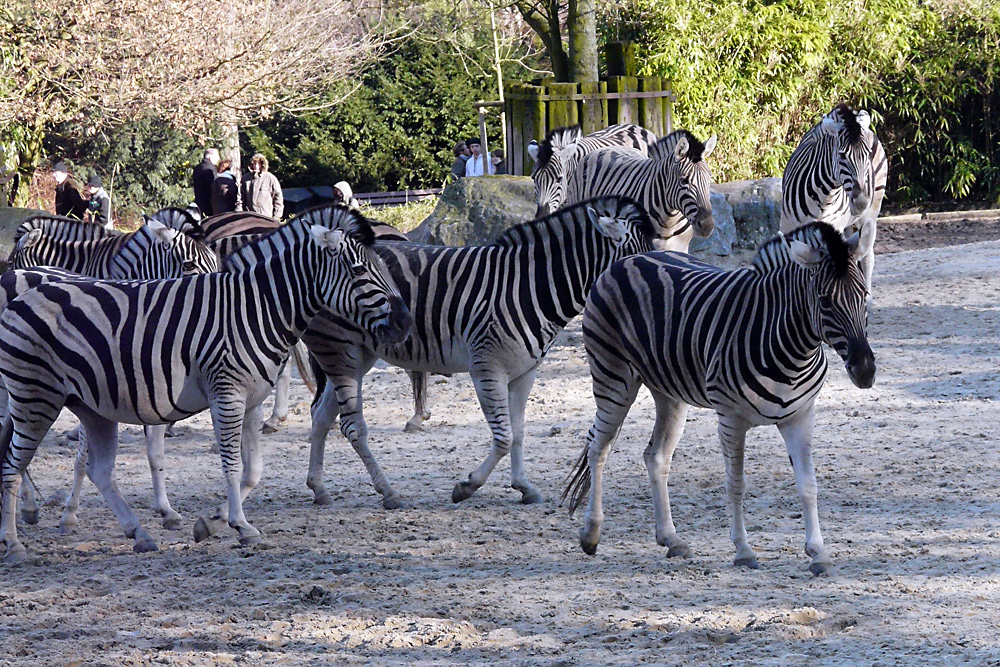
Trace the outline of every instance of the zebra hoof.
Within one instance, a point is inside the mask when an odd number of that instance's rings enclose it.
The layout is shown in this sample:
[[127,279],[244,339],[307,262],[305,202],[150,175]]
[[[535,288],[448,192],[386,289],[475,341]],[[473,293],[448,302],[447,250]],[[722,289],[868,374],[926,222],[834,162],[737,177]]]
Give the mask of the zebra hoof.
[[452,495],[452,499],[453,503],[459,503],[473,496],[477,489],[470,482],[467,481],[461,482],[455,485]]
[[522,496],[520,503],[525,505],[538,504],[544,502],[544,499],[538,491],[532,489],[527,491],[522,491]]
[[667,553],[667,558],[689,558],[693,555],[690,547],[686,544],[681,543],[670,546]]
[[32,510],[22,509],[21,514],[22,519],[26,524],[31,525],[35,525],[39,522],[40,518],[40,510],[36,508]]
[[580,543],[581,548],[585,554],[591,556],[595,556],[597,552],[598,543],[596,542],[590,543],[581,538]]
[[262,538],[259,533],[255,535],[251,535],[241,536],[239,540],[240,545],[245,546],[252,546],[260,544],[262,542]]
[[135,543],[132,550],[136,553],[143,553],[156,552],[159,550],[157,545],[152,540],[142,540]]
[[328,506],[334,504],[331,496],[328,492],[324,492],[316,494],[314,498],[314,504],[322,506]]
[[406,433],[416,433],[423,432],[426,430],[422,423],[413,419],[412,419],[405,424],[403,431]]
[[162,525],[164,529],[171,530],[171,531],[180,530],[182,527],[182,517],[168,517],[163,519]]
[[271,420],[269,419],[263,423],[262,430],[262,434],[267,435],[273,434],[279,431],[280,427],[279,423],[275,420]]
[[833,562],[813,562],[809,567],[810,572],[817,577],[832,573],[834,568]]
[[196,543],[198,543],[210,537],[215,532],[211,530],[208,522],[202,517],[198,519],[193,528],[193,537]]
[[394,496],[385,497],[382,503],[385,510],[395,510],[404,509],[405,507],[404,503],[398,495],[392,495]]
[[751,556],[751,557],[738,558],[734,560],[734,566],[739,567],[744,567],[748,569],[755,570],[760,568],[757,558]]
[[4,562],[11,565],[15,565],[23,562],[28,559],[27,552],[23,545],[18,544],[16,547],[8,548],[4,558]]

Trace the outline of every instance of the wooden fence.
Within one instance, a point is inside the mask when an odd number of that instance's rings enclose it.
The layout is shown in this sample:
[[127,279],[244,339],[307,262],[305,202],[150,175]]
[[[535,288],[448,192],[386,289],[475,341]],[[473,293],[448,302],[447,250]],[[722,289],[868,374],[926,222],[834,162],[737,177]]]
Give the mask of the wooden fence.
[[575,83],[551,83],[536,85],[515,81],[506,83],[504,92],[507,144],[506,149],[508,173],[518,175],[530,174],[532,161],[526,149],[532,139],[541,141],[551,129],[579,124],[585,135],[618,123],[631,123],[643,126],[658,136],[664,136],[672,131],[672,105],[674,98],[669,81],[657,77],[611,76],[602,81]]

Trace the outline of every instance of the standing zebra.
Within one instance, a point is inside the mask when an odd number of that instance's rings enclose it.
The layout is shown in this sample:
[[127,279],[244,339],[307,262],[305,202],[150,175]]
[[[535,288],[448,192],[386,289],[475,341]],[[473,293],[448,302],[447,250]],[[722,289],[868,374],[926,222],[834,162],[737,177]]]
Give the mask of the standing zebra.
[[868,240],[858,250],[867,289],[871,294],[877,219],[879,215],[887,181],[888,163],[882,144],[870,128],[870,116],[865,110],[853,111],[845,104],[839,104],[816,125],[806,133],[792,154],[784,172],[782,182],[783,189],[780,228],[786,234],[801,225],[816,221],[827,222],[842,232],[851,227],[859,230],[866,225],[871,225],[872,231],[863,235]]
[[611,263],[623,257],[650,249],[653,229],[646,213],[632,202],[620,197],[606,197],[563,209],[551,215],[511,228],[490,245],[457,248],[390,242],[375,244],[414,317],[413,335],[401,345],[380,345],[357,326],[323,313],[313,321],[303,338],[320,367],[315,369],[320,392],[313,403],[310,464],[307,483],[319,505],[331,502],[323,481],[323,460],[326,436],[339,412],[341,429],[364,463],[387,510],[400,507],[402,502],[368,448],[362,401],[362,378],[379,357],[405,369],[444,374],[469,372],[494,439],[486,460],[452,491],[454,503],[468,498],[485,483],[497,463],[509,453],[511,457],[511,486],[521,492],[523,504],[541,502],[542,496],[527,480],[523,459],[524,411],[538,366],[557,335],[582,310],[590,285]]
[[648,153],[648,147],[656,143],[657,137],[651,132],[640,126],[629,124],[618,124],[592,133],[584,137],[579,126],[564,127],[551,130],[540,143],[531,142],[528,152],[535,161],[531,174],[534,185],[537,204],[536,217],[543,217],[562,207],[566,200],[567,181],[583,156],[598,149],[615,146],[635,149],[645,157]]
[[566,203],[574,203],[594,196],[617,195],[632,198],[645,208],[656,228],[656,249],[686,251],[693,233],[703,237],[710,236],[714,228],[710,189],[712,182],[710,169],[706,160],[716,145],[715,135],[703,144],[686,130],[677,130],[648,148],[648,159],[637,151],[623,148],[604,148],[584,155],[570,177]]
[[379,258],[370,249],[374,237],[365,219],[345,209],[311,211],[229,257],[221,272],[163,281],[71,281],[41,285],[12,301],[0,318],[0,374],[10,394],[9,413],[0,430],[0,480],[2,484],[0,538],[7,546],[7,561],[23,560],[26,551],[18,540],[14,520],[19,476],[64,405],[81,419],[90,454],[88,472],[140,553],[157,547],[123,499],[112,478],[117,444],[117,423],[165,424],[210,408],[221,453],[229,500],[211,519],[202,519],[195,525],[195,540],[202,540],[227,522],[239,531],[241,544],[258,543],[261,534],[243,516],[242,502],[259,480],[261,469],[259,442],[263,402],[290,350],[313,317],[324,307],[353,321],[377,339],[401,341],[410,325],[409,315]]
[[676,533],[669,505],[668,478],[673,451],[681,437],[689,404],[717,411],[732,518],[731,538],[736,546],[736,566],[759,567],[748,541],[741,507],[745,488],[743,464],[746,431],[753,426],[775,424],[784,438],[802,503],[806,530],[806,553],[813,559],[809,570],[818,575],[833,565],[821,538],[817,509],[817,489],[811,454],[815,399],[825,379],[827,364],[822,345],[828,342],[845,361],[849,377],[860,388],[872,387],[876,370],[874,356],[867,340],[865,286],[856,261],[860,241],[858,233],[847,241],[826,223],[813,223],[761,246],[752,267],[726,272],[686,255],[659,252],[629,258],[615,264],[595,284],[584,311],[583,336],[592,375],[597,411],[587,444],[562,498],[569,496],[571,514],[589,489],[589,501],[580,535],[581,548],[590,555],[596,552],[603,516],[601,502],[603,466],[641,384],[649,388],[656,406],[656,419],[650,442],[644,453],[654,501],[657,543],[669,548],[668,556],[688,556],[691,549]]

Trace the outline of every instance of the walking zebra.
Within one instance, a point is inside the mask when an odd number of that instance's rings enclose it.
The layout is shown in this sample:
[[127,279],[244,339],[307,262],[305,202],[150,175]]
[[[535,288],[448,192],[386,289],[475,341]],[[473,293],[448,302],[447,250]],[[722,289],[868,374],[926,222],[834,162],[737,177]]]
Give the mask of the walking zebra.
[[706,160],[716,145],[715,135],[704,144],[685,130],[678,130],[659,140],[648,149],[648,159],[637,151],[623,148],[604,148],[584,155],[570,176],[566,202],[573,203],[599,195],[620,195],[634,199],[646,209],[656,229],[654,244],[657,249],[686,251],[693,233],[705,237],[710,236],[714,228],[710,189],[712,182],[710,169]]
[[604,517],[601,504],[603,466],[641,384],[649,388],[656,406],[656,421],[644,457],[651,483],[658,544],[669,548],[668,556],[689,556],[689,547],[676,533],[669,506],[668,479],[673,451],[682,434],[689,404],[717,411],[732,517],[731,538],[736,547],[735,565],[758,568],[757,559],[748,542],[743,516],[745,434],[753,426],[776,424],[787,446],[803,508],[806,531],[806,552],[812,559],[810,570],[817,575],[833,566],[821,536],[817,511],[817,489],[811,454],[815,399],[824,381],[827,365],[822,345],[826,341],[844,359],[850,379],[860,388],[872,387],[877,366],[865,332],[867,319],[864,282],[856,262],[860,239],[858,233],[847,240],[826,223],[813,223],[761,246],[751,267],[727,272],[682,254],[659,252],[629,258],[615,264],[595,284],[584,311],[583,336],[592,375],[597,411],[586,445],[564,494],[572,514],[589,488],[589,501],[579,539],[585,553],[595,554]]
[[355,322],[377,340],[400,341],[410,326],[410,317],[382,262],[372,251],[373,233],[363,217],[345,209],[311,211],[229,257],[221,272],[163,281],[71,281],[41,285],[12,301],[0,317],[0,376],[10,392],[9,413],[0,432],[0,480],[2,484],[0,538],[7,547],[8,562],[25,558],[14,520],[19,477],[61,409],[67,406],[81,421],[90,452],[89,473],[140,553],[157,547],[123,499],[112,478],[117,442],[117,423],[165,424],[210,408],[221,453],[229,500],[209,519],[200,519],[194,528],[197,541],[215,532],[225,520],[239,531],[241,544],[258,543],[261,534],[243,516],[242,501],[258,482],[262,470],[259,446],[263,399],[269,394],[279,369],[312,318],[324,307]]
[[521,492],[523,504],[540,502],[543,496],[528,482],[523,461],[524,410],[538,366],[558,333],[582,310],[587,292],[599,274],[618,258],[651,249],[652,224],[643,210],[626,198],[606,197],[563,209],[551,215],[511,228],[490,245],[458,248],[389,242],[375,244],[414,317],[413,335],[400,345],[379,345],[368,334],[342,319],[322,314],[312,322],[303,338],[319,367],[315,368],[319,390],[312,409],[311,454],[307,483],[319,505],[331,502],[323,481],[323,460],[326,437],[339,412],[341,430],[363,461],[387,510],[401,507],[401,500],[367,446],[368,428],[363,416],[362,379],[378,357],[405,369],[444,374],[469,372],[494,439],[486,460],[452,491],[454,503],[468,498],[485,483],[496,464],[509,453],[511,457],[511,486]]
[[882,144],[870,128],[870,115],[864,110],[853,111],[845,104],[839,104],[816,125],[806,133],[791,156],[784,172],[780,230],[786,234],[802,224],[817,221],[827,222],[842,232],[851,227],[858,229],[870,224],[872,231],[864,235],[870,241],[859,249],[859,255],[867,288],[871,294],[877,219],[879,215],[887,181],[888,163]]
[[566,198],[567,181],[583,156],[598,149],[614,146],[632,148],[646,156],[648,147],[657,142],[657,136],[641,126],[620,123],[584,136],[579,126],[558,128],[550,131],[540,143],[529,144],[529,153],[535,161],[531,174],[534,185],[537,204],[536,217],[542,217],[562,207]]

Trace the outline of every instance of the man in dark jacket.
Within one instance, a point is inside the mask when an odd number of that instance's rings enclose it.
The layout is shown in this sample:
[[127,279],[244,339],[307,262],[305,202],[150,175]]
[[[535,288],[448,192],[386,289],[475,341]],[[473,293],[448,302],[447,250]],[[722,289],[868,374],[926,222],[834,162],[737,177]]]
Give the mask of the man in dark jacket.
[[216,166],[219,162],[220,158],[218,150],[213,147],[205,150],[202,162],[194,167],[192,177],[192,185],[194,192],[195,202],[201,212],[203,217],[207,217],[213,214],[211,203],[211,194],[212,184],[216,176]]
[[53,177],[56,183],[55,192],[55,209],[57,215],[77,218],[82,220],[87,208],[87,202],[80,193],[75,182],[69,172],[66,164],[60,160],[53,168]]

